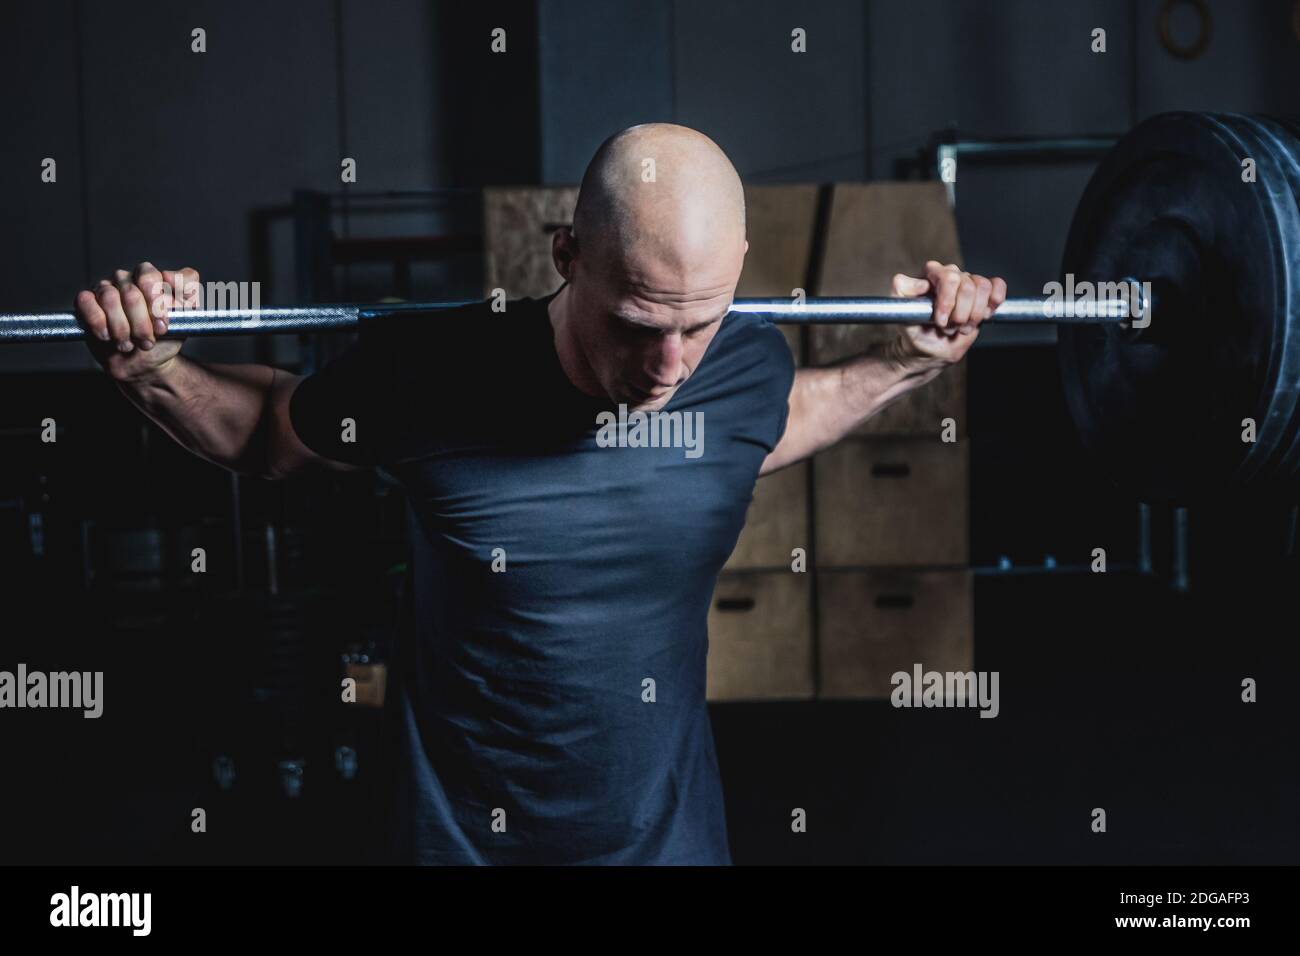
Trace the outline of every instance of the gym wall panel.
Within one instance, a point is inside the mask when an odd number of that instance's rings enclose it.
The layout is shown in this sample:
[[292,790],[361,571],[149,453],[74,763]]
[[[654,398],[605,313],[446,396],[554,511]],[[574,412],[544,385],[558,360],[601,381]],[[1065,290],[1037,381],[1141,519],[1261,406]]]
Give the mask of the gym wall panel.
[[[537,3],[514,0],[479,0],[473,3],[434,2],[439,41],[431,54],[436,57],[441,78],[443,119],[445,129],[447,184],[464,187],[538,182],[541,174],[539,86],[543,83],[541,76]],[[505,30],[506,51],[494,52],[492,45],[494,29]]]
[[[1065,135],[1127,129],[1129,116],[1131,64],[1131,12],[1127,0],[1079,0],[1068,4],[1044,3],[1039,0],[1001,0],[995,3],[971,3],[964,0],[872,0],[868,5],[870,122],[873,177],[888,178],[894,160],[914,153],[935,131],[953,126],[963,133],[988,137]],[[1090,51],[1092,29],[1107,30],[1107,53],[1097,54]]]
[[[284,202],[294,188],[332,189],[339,183],[340,159],[334,25],[327,6],[301,8],[239,0],[203,3],[179,11],[172,3],[141,2],[131,18],[105,5],[85,5],[85,31],[96,40],[85,49],[87,77],[85,109],[89,143],[88,188],[94,232],[90,266],[95,275],[144,258],[197,265],[209,279],[240,280],[248,277],[245,210],[255,205]],[[190,30],[199,25],[207,31],[207,53],[190,52]],[[148,55],[148,66],[122,52],[134,49]]]
[[[92,222],[91,271],[97,276],[146,258],[160,265],[182,264],[197,267],[205,281],[253,281],[249,250],[249,211],[255,207],[285,203],[295,188],[334,189],[340,181],[340,148],[335,24],[330,6],[266,4],[243,0],[186,5],[140,0],[130,17],[108,4],[84,4],[85,56],[86,87],[83,106],[88,136],[87,178],[88,214]],[[246,361],[251,353],[246,339],[207,340],[187,347],[187,354]],[[206,29],[207,53],[191,53],[191,29]]]
[[[333,188],[364,193],[426,189],[447,181],[447,157],[457,139],[442,121],[448,99],[448,80],[438,68],[439,58],[434,52],[443,28],[439,4],[406,0],[346,0],[340,6],[342,105],[340,116],[342,150],[358,162],[358,184]],[[477,231],[473,204],[449,199],[440,203],[424,202],[349,203],[339,208],[335,231],[341,238],[423,236]],[[413,297],[461,297],[454,289],[452,270],[468,271],[464,260],[449,263],[416,263],[413,267]],[[369,300],[393,293],[393,270],[386,262],[346,267],[343,289],[352,288],[354,298]],[[291,266],[293,249],[288,247],[286,263]]]
[[[1043,3],[1039,0],[1001,0],[995,3],[972,3],[950,0],[950,25],[958,39],[952,77],[958,96],[957,124],[963,129],[987,136],[1083,134],[1126,127],[1131,95],[1131,4],[1125,0],[1079,0],[1066,4]],[[1105,30],[1106,52],[1093,52],[1093,31]]]
[[441,128],[436,121],[449,92],[432,53],[441,26],[438,5],[408,0],[346,0],[341,5],[343,108],[343,142],[359,162],[358,190],[402,190],[446,180],[445,155],[456,140],[454,131]]
[[[0,230],[0,286],[6,310],[63,310],[69,308],[73,293],[86,278],[85,235],[81,189],[83,165],[80,153],[76,27],[72,0],[58,0],[49,3],[16,5],[6,9],[4,27],[0,32],[0,87],[3,91],[5,134],[0,139],[0,180],[4,185],[4,228]],[[36,368],[71,356],[80,368],[94,367],[84,349],[54,344],[34,344],[0,350],[0,370]],[[55,160],[56,182],[41,182],[42,163],[47,157]]]
[[577,184],[598,145],[613,132],[637,123],[673,120],[672,3],[611,3],[606,0],[538,0],[539,88],[541,123],[541,181],[550,184]]
[[[1027,0],[973,3],[956,0],[872,0],[868,7],[871,169],[873,178],[891,179],[897,160],[914,157],[934,133],[951,127],[966,137],[1041,137],[1119,133],[1129,128],[1133,90],[1132,5],[1126,0],[1086,0],[1064,4]],[[1071,214],[1091,170],[1091,162],[989,166],[969,162],[958,166],[955,211],[968,270],[1006,277],[1012,295],[1040,294],[1043,283],[1056,276]],[[980,346],[1001,341],[1054,341],[1052,329],[991,329],[981,337]],[[1107,53],[1092,53],[1091,36],[1094,28],[1106,29]]]
[[[705,4],[679,0],[674,5],[676,121],[705,131],[727,151],[744,179],[753,182],[811,182],[861,178],[865,171],[864,4],[839,0],[815,0],[797,5],[775,0],[719,0]],[[793,53],[791,32],[797,27],[806,30],[807,52]]]
[[[1194,60],[1178,59],[1165,49],[1160,40],[1160,19],[1166,0],[1137,0],[1136,119],[1162,112],[1183,109],[1196,110],[1269,113],[1292,116],[1300,115],[1300,45],[1294,0],[1204,0],[1211,19],[1208,43],[1203,54]],[[1200,25],[1192,4],[1182,3],[1169,14],[1172,37],[1179,43],[1190,43]]]
[[[294,300],[292,226],[286,219],[271,223],[270,274],[254,276],[253,212],[287,206],[296,187],[338,191],[344,145],[358,159],[358,190],[422,188],[443,184],[453,158],[469,153],[451,121],[464,96],[449,96],[447,70],[465,80],[466,63],[445,63],[469,43],[465,17],[433,2],[347,0],[307,5],[202,2],[182,8],[152,0],[137,0],[126,7],[65,2],[20,5],[8,12],[0,68],[11,76],[5,113],[17,134],[0,143],[9,212],[26,228],[4,232],[0,271],[10,309],[65,310],[74,291],[107,270],[147,257],[162,264],[193,263],[207,279],[263,281],[263,302]],[[0,356],[0,368],[92,368],[84,349],[71,343],[19,347]],[[536,117],[536,105],[520,101],[513,91],[536,84],[535,27],[529,5],[522,5],[519,52],[511,64],[527,71],[526,81],[503,84],[521,113]],[[400,223],[350,219],[351,233],[437,232],[440,222],[426,212]],[[187,354],[244,360],[254,355],[248,339],[191,342]],[[28,151],[59,158],[59,185],[42,191],[37,177],[25,180]],[[514,122],[507,131],[514,150],[495,149],[518,169],[528,123]],[[190,30],[207,30],[207,53],[190,52]],[[502,106],[495,127],[511,116]],[[76,132],[85,123],[84,152]],[[82,80],[78,84],[78,34]],[[339,101],[340,77],[347,97]]]

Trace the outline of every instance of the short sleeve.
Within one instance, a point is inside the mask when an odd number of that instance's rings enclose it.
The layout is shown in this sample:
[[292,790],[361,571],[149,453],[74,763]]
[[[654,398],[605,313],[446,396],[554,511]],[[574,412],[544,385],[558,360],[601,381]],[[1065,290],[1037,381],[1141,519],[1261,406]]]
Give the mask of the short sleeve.
[[348,348],[321,369],[300,382],[290,399],[290,422],[299,439],[315,453],[332,460],[365,467],[372,467],[382,463],[393,442],[399,411],[394,385],[398,378],[396,358],[400,353],[391,334],[365,328]]
[[789,415],[789,400],[796,372],[794,359],[785,337],[775,325],[768,325],[774,340],[771,349],[773,354],[770,366],[773,370],[771,375],[772,389],[770,404],[774,409],[774,429],[768,451],[774,450],[784,435]]

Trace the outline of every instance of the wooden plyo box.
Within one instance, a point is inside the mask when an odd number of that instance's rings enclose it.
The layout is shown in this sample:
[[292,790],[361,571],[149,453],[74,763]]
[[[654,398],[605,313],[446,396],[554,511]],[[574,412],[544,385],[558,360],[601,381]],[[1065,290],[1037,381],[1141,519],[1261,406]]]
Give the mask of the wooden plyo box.
[[[748,247],[736,297],[787,297],[806,284],[816,210],[818,187],[814,185],[762,185],[745,187]],[[789,569],[794,548],[808,548],[808,465],[801,463],[758,480],[740,539],[727,564],[725,570],[768,569]],[[796,365],[802,365],[802,340],[798,326],[781,325]]]
[[809,574],[786,571],[725,573],[720,576],[708,617],[709,639],[707,698],[713,701],[738,700],[810,699],[814,692]]
[[[824,253],[816,289],[817,296],[891,296],[894,274],[921,275],[926,259],[960,265],[962,261],[955,220],[942,182],[883,182],[879,183],[841,183],[834,187]],[[959,433],[965,433],[965,366],[963,362],[895,403],[857,428],[859,434],[938,436],[943,418],[954,418]],[[864,325],[822,325],[811,329],[810,365],[825,365],[863,352],[898,333],[896,326]]]
[[963,566],[969,561],[969,440],[947,443],[935,439],[879,438],[849,438],[817,456],[815,471],[816,564],[819,568],[852,566]]
[[818,572],[820,698],[884,698],[892,691],[891,675],[899,671],[911,672],[915,663],[921,663],[925,670],[968,671],[973,665],[973,588],[971,572],[891,570]]
[[800,463],[758,479],[742,533],[723,570],[790,569],[795,548],[803,548],[810,565],[812,561],[808,528],[808,465]]
[[493,289],[504,288],[507,299],[545,296],[556,290],[563,281],[555,270],[551,255],[552,237],[556,227],[571,224],[578,191],[576,187],[521,187],[485,187],[483,199],[485,264],[485,294],[491,295]]

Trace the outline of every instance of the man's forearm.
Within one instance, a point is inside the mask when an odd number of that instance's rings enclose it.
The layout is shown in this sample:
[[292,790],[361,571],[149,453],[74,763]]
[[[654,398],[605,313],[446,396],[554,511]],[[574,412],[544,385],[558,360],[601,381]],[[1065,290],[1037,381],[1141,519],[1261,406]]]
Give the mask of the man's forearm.
[[273,433],[275,424],[272,406],[277,376],[286,374],[262,365],[206,365],[178,355],[151,375],[137,380],[119,381],[119,387],[131,402],[189,451],[215,464],[243,474],[271,477],[275,472]]
[[933,380],[947,365],[941,361],[919,362],[914,358],[905,361],[898,353],[893,340],[873,347],[863,354],[832,366],[798,369],[791,391],[786,431],[780,443],[764,463],[761,473],[765,474],[804,459],[836,443],[865,421],[912,390]]

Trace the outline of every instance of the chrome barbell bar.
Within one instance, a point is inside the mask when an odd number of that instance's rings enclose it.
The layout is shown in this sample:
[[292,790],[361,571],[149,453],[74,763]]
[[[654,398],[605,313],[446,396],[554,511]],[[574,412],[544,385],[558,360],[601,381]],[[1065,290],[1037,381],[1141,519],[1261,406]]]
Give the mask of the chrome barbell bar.
[[[214,309],[174,309],[169,316],[168,334],[180,337],[220,335],[304,333],[353,330],[367,321],[399,313],[435,311],[473,304],[465,301],[447,302],[313,305],[309,306]],[[734,300],[730,311],[758,315],[776,323],[804,325],[823,324],[928,324],[934,307],[930,300],[877,297],[842,297],[834,298],[810,298],[802,302],[786,298],[747,298]],[[1097,300],[1074,300],[1054,298],[1010,298],[1002,303],[988,321],[1004,324],[1070,323],[1119,324],[1141,315],[1149,320],[1151,303],[1143,297],[1134,310],[1127,299],[1120,298]],[[85,335],[72,312],[54,313],[0,313],[0,341],[42,342],[76,339]]]

